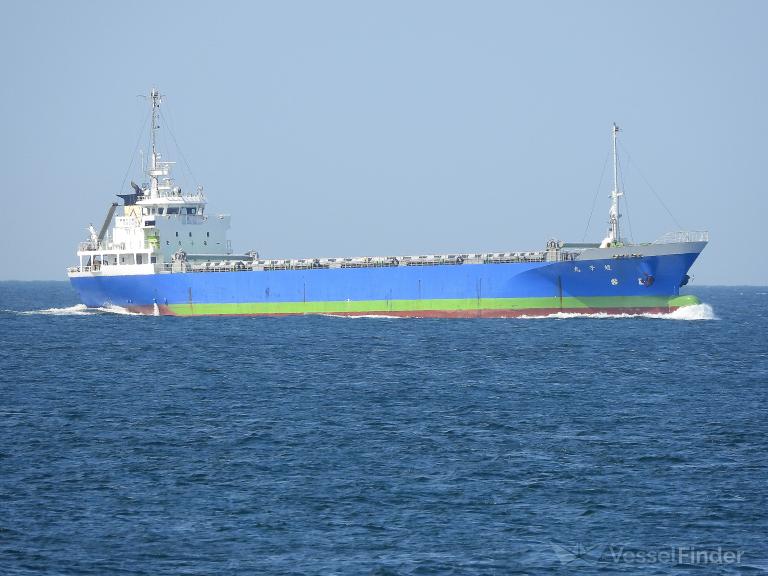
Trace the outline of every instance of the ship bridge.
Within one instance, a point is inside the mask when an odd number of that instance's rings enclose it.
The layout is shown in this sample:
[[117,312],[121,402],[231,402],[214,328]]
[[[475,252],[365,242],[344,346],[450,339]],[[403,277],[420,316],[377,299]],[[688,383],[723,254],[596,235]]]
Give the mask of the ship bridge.
[[107,275],[150,274],[165,268],[174,258],[175,254],[199,254],[219,259],[231,254],[231,245],[226,236],[230,225],[230,216],[222,214],[211,216],[206,213],[206,199],[201,186],[194,194],[184,194],[172,177],[172,169],[175,162],[162,160],[156,146],[156,137],[161,96],[154,88],[151,93],[152,107],[152,148],[147,171],[149,181],[141,185],[131,182],[133,194],[117,194],[123,200],[122,213],[115,216],[118,205],[112,204],[99,233],[90,225],[90,240],[80,243],[78,251],[79,266],[69,271],[76,273],[98,273]]

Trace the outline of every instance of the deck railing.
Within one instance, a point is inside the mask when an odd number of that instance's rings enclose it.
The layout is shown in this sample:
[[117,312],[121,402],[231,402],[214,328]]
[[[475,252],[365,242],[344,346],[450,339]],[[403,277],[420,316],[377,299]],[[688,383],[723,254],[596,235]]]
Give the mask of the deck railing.
[[[550,251],[508,253],[486,253],[451,255],[354,258],[255,260],[242,259],[201,262],[192,260],[166,262],[155,264],[155,270],[160,273],[183,273],[257,271],[304,270],[350,268],[369,268],[458,265],[528,263],[567,261],[573,261],[579,257],[578,251],[567,251],[559,250],[554,252]],[[69,267],[67,272],[88,272],[100,270],[101,264],[94,266]]]
[[708,242],[709,238],[708,231],[677,231],[673,232],[670,232],[663,235],[652,243],[654,244],[684,243],[689,242]]
[[67,268],[67,273],[90,272],[100,270],[100,266],[73,266]]

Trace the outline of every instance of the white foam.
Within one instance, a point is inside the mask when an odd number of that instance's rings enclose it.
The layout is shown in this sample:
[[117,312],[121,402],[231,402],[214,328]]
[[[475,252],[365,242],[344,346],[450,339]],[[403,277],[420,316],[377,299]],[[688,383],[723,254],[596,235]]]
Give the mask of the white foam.
[[634,316],[625,314],[617,315],[610,315],[604,312],[596,313],[582,313],[560,312],[544,315],[523,315],[512,318],[529,320],[544,319],[568,319],[583,318],[587,319],[606,318],[637,317],[637,315]]
[[328,314],[320,314],[321,316],[341,318],[356,319],[366,318],[367,319],[400,319],[405,318],[401,316],[378,314],[356,314],[352,315],[342,314],[334,314],[330,313]]
[[694,321],[695,320],[719,320],[710,304],[702,303],[703,304],[691,305],[682,307],[672,312],[666,313],[610,314],[604,312],[596,313],[581,313],[561,312],[540,316],[520,316],[521,319],[571,319],[575,318],[596,319],[646,318],[653,319]]
[[79,304],[64,308],[50,308],[37,310],[21,311],[20,314],[31,315],[54,315],[58,316],[81,315],[89,315],[93,313],[91,309],[82,304]]
[[98,312],[113,314],[122,315],[137,316],[141,316],[142,314],[135,312],[133,312],[123,307],[115,305],[110,305],[106,307],[97,308]]
[[139,315],[122,307],[114,305],[110,305],[105,307],[90,308],[81,303],[73,306],[61,308],[50,308],[37,310],[23,311],[19,312],[20,314],[31,315],[75,316],[88,316],[100,314]]
[[719,320],[710,304],[702,303],[702,304],[692,305],[682,307],[668,314],[656,315],[655,317],[672,320]]

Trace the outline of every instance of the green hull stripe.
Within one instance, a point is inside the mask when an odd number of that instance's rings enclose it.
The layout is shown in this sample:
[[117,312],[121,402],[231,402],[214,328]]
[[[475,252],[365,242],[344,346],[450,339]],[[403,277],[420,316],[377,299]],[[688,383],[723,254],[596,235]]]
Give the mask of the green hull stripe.
[[664,297],[660,296],[588,297],[564,297],[561,302],[560,297],[512,298],[398,300],[285,302],[172,304],[167,307],[177,315],[227,315],[314,314],[382,313],[393,312],[499,310],[521,311],[543,309],[605,309],[628,308],[674,308],[700,303],[694,295]]

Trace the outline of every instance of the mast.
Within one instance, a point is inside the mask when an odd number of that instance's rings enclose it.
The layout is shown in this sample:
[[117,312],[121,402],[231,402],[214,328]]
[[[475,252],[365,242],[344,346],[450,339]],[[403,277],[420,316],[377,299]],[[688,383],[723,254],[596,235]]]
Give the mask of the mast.
[[158,117],[161,100],[161,96],[157,88],[152,88],[150,96],[152,103],[151,149],[150,166],[148,172],[150,179],[150,198],[156,198],[159,196],[158,183],[158,176],[163,175],[163,170],[158,169],[158,156],[156,148],[156,133],[159,128]]
[[603,244],[610,245],[621,241],[619,223],[621,215],[619,211],[619,199],[624,193],[620,191],[619,182],[617,144],[617,140],[619,129],[616,123],[613,123],[612,128],[613,173],[614,177],[614,182],[611,194],[611,205],[609,213],[609,225],[608,236],[604,239]]

